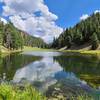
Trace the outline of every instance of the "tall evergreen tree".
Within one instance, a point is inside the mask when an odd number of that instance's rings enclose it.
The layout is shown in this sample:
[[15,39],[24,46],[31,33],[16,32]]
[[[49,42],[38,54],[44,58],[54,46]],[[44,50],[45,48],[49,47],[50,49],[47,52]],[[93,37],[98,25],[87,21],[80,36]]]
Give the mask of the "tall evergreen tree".
[[93,50],[97,49],[97,48],[99,45],[99,41],[96,33],[93,33],[93,34],[91,38],[92,44],[92,48]]

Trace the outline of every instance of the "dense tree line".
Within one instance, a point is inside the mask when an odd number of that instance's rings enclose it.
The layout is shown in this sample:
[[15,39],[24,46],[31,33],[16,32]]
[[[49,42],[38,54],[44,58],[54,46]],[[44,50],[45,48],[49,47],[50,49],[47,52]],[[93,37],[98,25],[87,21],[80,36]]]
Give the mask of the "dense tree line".
[[28,35],[28,34],[24,32],[25,33],[22,32],[24,40],[24,45],[27,46],[36,47],[43,48],[47,48],[49,46],[40,38],[34,37],[30,35]]
[[9,22],[8,24],[4,24],[1,20],[0,23],[0,45],[2,45],[7,48],[10,49],[14,50],[15,49],[23,49],[23,46],[27,46],[38,47],[45,48],[47,45],[42,39],[31,36],[28,34],[19,30],[13,26],[13,24]]
[[74,26],[75,27],[68,28],[57,38],[56,39],[54,38],[52,45],[53,48],[61,48],[65,46],[67,46],[67,48],[69,48],[74,45],[75,46],[79,46],[84,44],[88,42],[89,43],[92,45],[91,48],[91,49],[95,49],[99,46],[100,36],[100,13],[93,13],[91,16],[84,20],[83,20]]

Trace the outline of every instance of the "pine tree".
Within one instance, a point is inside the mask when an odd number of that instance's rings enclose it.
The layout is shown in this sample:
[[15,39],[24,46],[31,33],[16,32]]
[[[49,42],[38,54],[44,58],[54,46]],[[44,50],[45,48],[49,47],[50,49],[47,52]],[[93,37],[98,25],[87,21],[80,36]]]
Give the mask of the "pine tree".
[[0,34],[0,51],[1,53],[1,49],[2,43],[3,41],[1,31]]
[[71,38],[69,35],[68,37],[66,37],[65,41],[67,45],[68,48],[70,48],[72,43]]
[[93,34],[91,38],[92,44],[92,48],[93,50],[97,49],[99,45],[99,41],[96,33],[93,33]]

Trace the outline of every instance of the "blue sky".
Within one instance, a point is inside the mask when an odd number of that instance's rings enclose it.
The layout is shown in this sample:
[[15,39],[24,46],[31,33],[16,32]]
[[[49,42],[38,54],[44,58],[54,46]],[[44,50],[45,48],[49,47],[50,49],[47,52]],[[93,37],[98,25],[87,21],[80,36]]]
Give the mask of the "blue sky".
[[8,20],[8,16],[9,18],[9,19],[14,25],[16,27],[27,32],[28,33],[35,36],[43,38],[46,42],[48,42],[52,41],[54,37],[57,37],[64,31],[62,30],[68,27],[72,27],[73,26],[80,21],[80,18],[83,19],[87,18],[90,14],[91,15],[94,11],[99,10],[100,13],[100,0],[0,0],[0,16],[4,18],[3,21],[6,22],[4,19]]
[[2,9],[2,4],[0,2],[0,15],[1,17]]
[[92,14],[95,10],[100,10],[100,0],[45,0],[45,2],[48,6],[51,12],[56,13],[54,14],[58,15],[59,19],[57,20],[57,24],[60,25],[60,26],[65,28],[68,27],[75,25],[78,21],[79,23],[80,17],[84,14],[90,14],[88,15]]

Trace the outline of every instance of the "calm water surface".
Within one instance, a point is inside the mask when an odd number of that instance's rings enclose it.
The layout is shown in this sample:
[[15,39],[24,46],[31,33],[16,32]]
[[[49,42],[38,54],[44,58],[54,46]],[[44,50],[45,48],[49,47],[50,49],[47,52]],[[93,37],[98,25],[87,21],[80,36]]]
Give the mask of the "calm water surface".
[[76,56],[70,55],[66,53],[54,52],[24,52],[21,54],[15,54],[0,58],[0,77],[1,79],[5,79],[15,83],[24,83],[28,82],[32,84],[37,87],[40,91],[44,92],[44,91],[48,90],[48,87],[60,82],[60,83],[64,81],[67,84],[71,84],[70,88],[71,87],[78,86],[85,90],[88,90],[95,91],[98,93],[100,93],[100,57],[94,56],[84,56],[80,55]]

